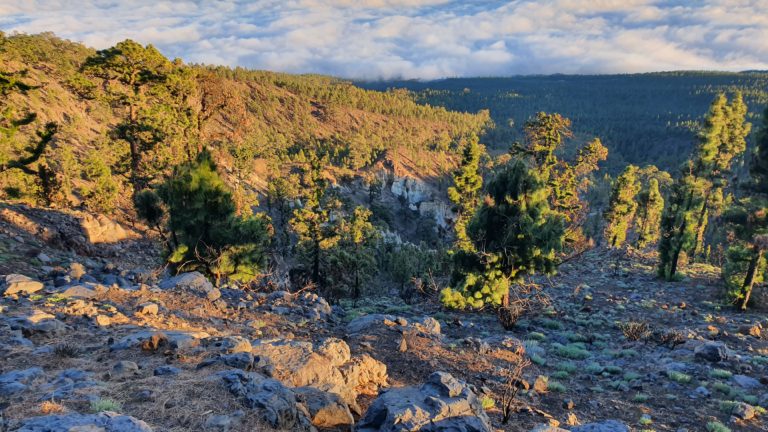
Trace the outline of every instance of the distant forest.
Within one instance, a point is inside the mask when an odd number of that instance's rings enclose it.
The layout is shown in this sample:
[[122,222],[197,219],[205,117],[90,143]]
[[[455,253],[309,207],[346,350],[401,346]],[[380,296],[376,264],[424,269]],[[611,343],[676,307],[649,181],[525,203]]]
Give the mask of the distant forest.
[[[758,125],[762,111],[768,103],[768,71],[751,71],[739,73],[711,72],[676,72],[620,75],[574,75],[520,76],[504,78],[459,78],[425,82],[413,81],[359,82],[355,84],[368,89],[404,88],[412,91],[416,101],[457,111],[476,112],[488,108],[495,127],[487,130],[481,141],[491,149],[506,150],[513,142],[522,141],[523,124],[537,112],[557,112],[572,120],[577,144],[598,136],[610,150],[607,169],[614,174],[628,164],[653,164],[664,170],[673,170],[689,156],[695,141],[695,134],[715,95],[720,92],[742,91],[749,110],[747,120]],[[755,139],[750,137],[750,146]]]

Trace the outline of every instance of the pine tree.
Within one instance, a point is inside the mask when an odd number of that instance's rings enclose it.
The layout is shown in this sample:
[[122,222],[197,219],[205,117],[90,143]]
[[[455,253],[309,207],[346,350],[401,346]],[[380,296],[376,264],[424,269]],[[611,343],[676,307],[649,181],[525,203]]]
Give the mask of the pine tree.
[[704,237],[707,227],[709,217],[720,213],[723,201],[723,192],[727,185],[727,178],[730,173],[733,160],[744,152],[746,148],[746,138],[751,129],[751,125],[745,121],[747,108],[739,91],[734,96],[733,100],[729,105],[725,95],[721,94],[716,97],[705,120],[705,125],[699,136],[699,143],[696,150],[695,175],[705,180],[708,184],[703,201],[698,212],[695,228],[695,239],[688,252],[692,258],[699,256],[703,249]]
[[151,225],[159,224],[167,210],[167,228],[170,248],[169,261],[181,271],[200,270],[214,277],[217,283],[224,277],[235,280],[250,281],[257,277],[264,268],[271,231],[269,219],[260,214],[253,217],[240,217],[236,215],[231,191],[220,176],[209,152],[205,149],[197,157],[195,161],[183,163],[175,168],[171,176],[157,188],[157,193],[163,204],[155,197],[153,192],[142,192],[136,195],[135,202],[137,213]]
[[565,221],[562,215],[551,210],[549,204],[549,192],[539,172],[531,169],[523,161],[517,160],[502,168],[488,185],[488,195],[468,226],[468,234],[478,252],[473,254],[465,253],[456,255],[457,276],[452,288],[446,288],[441,294],[442,302],[450,307],[462,308],[467,307],[480,308],[486,305],[497,306],[508,306],[510,285],[525,275],[539,272],[552,273],[556,266],[556,253],[562,249],[565,233]]
[[638,167],[630,164],[616,180],[613,185],[609,202],[609,206],[604,216],[606,221],[606,226],[604,230],[604,235],[609,247],[618,248],[625,242],[628,232],[632,225],[637,207],[637,203],[636,196],[640,189],[640,185],[637,178]]
[[637,227],[637,247],[642,249],[658,241],[662,213],[664,208],[664,199],[659,188],[659,181],[655,178],[651,178],[648,183],[647,187],[639,194],[638,204],[637,219],[636,223]]
[[[0,175],[7,175],[11,171],[15,171],[24,176],[32,176],[38,184],[37,192],[42,201],[50,204],[52,182],[56,181],[55,174],[46,163],[39,163],[58,130],[57,123],[49,122],[41,129],[35,132],[37,139],[30,141],[20,140],[17,135],[22,128],[32,125],[37,119],[37,114],[33,112],[18,114],[19,108],[10,104],[11,94],[25,94],[37,88],[22,81],[23,74],[13,74],[0,71]],[[19,191],[19,196],[30,191]]]
[[749,195],[735,203],[725,214],[725,220],[729,223],[732,239],[726,254],[727,261],[723,269],[723,276],[728,286],[731,299],[743,309],[747,309],[755,283],[763,282],[766,264],[764,254],[768,246],[768,172],[766,168],[768,164],[768,108],[763,114],[763,126],[758,135],[756,149],[750,164],[750,181],[747,187]]
[[454,203],[457,216],[454,227],[456,235],[455,247],[459,250],[472,251],[472,243],[466,232],[467,223],[471,218],[478,204],[478,197],[483,181],[479,171],[479,166],[483,151],[476,136],[472,136],[465,145],[459,169],[453,175],[454,185],[448,188],[448,198]]
[[143,166],[143,162],[153,160],[144,154],[151,150],[165,138],[163,131],[157,127],[156,120],[163,117],[159,111],[162,107],[147,100],[152,96],[151,90],[165,81],[171,69],[171,63],[152,45],[143,46],[131,40],[125,40],[108,49],[98,51],[95,56],[89,58],[82,69],[102,79],[108,84],[108,93],[114,101],[126,107],[126,117],[114,129],[115,138],[128,142],[130,161],[130,178],[135,194],[146,187],[151,179],[152,173]]
[[693,174],[693,162],[689,161],[688,172],[684,173],[674,184],[671,189],[670,196],[662,214],[660,230],[659,252],[660,260],[658,272],[661,277],[671,280],[676,279],[681,254],[690,249],[696,241],[696,224],[701,206],[704,202],[709,183]]
[[608,151],[597,138],[591,141],[579,150],[575,162],[569,162],[559,159],[556,153],[573,134],[570,129],[571,121],[558,114],[550,114],[541,112],[525,124],[526,141],[524,145],[517,143],[512,146],[511,152],[513,157],[527,157],[539,172],[549,191],[549,199],[552,209],[561,213],[566,218],[566,244],[573,248],[577,248],[586,243],[582,228],[587,212],[587,205],[580,196],[589,184],[589,176],[598,169],[598,163],[607,159]]
[[334,218],[332,213],[340,207],[340,202],[327,192],[325,179],[322,174],[321,161],[315,154],[310,152],[308,166],[304,170],[301,182],[301,186],[304,192],[302,198],[302,206],[294,210],[290,225],[298,236],[300,256],[305,263],[310,276],[311,281],[322,289],[327,288],[327,282],[321,273],[321,264],[328,250],[335,246],[339,239],[338,218]]
[[339,226],[339,240],[329,252],[327,262],[324,267],[327,275],[328,285],[332,287],[335,292],[331,299],[337,298],[342,295],[350,296],[356,301],[361,297],[363,285],[369,283],[377,271],[377,265],[374,247],[378,232],[369,221],[371,214],[370,210],[363,207],[356,207],[351,216],[342,220]]

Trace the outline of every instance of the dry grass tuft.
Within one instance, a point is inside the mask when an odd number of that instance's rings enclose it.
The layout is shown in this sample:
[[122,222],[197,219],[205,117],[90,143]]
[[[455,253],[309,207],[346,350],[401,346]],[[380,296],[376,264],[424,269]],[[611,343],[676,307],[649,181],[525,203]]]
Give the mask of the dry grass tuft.
[[65,412],[65,407],[62,405],[53,401],[45,401],[40,404],[40,414],[44,415],[55,414],[59,414]]

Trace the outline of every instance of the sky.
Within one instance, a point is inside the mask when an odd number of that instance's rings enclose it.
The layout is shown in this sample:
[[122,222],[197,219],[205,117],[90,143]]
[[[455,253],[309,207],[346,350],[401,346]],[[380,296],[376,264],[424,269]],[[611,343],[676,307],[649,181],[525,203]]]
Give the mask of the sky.
[[355,79],[434,79],[453,77],[565,73],[626,73],[677,70],[729,70],[768,69],[768,0],[527,0],[507,1],[483,0],[201,0],[0,0],[0,30],[29,33],[50,32],[101,50],[127,38],[158,47],[166,56],[192,63],[218,64],[296,73],[319,73]]

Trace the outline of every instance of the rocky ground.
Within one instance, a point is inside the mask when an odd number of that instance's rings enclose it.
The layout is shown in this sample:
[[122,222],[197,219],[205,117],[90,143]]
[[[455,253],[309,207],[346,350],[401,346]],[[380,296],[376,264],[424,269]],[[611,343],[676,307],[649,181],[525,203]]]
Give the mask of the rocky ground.
[[[380,296],[332,307],[314,293],[258,292],[227,286],[215,288],[198,273],[170,276],[148,269],[151,255],[137,238],[85,250],[53,245],[36,230],[5,223],[0,234],[0,359],[0,431],[179,431],[330,430],[535,431],[604,431],[766,431],[764,407],[768,407],[768,343],[762,333],[767,322],[765,312],[740,313],[718,302],[720,285],[716,269],[692,265],[685,280],[671,284],[655,279],[650,258],[592,251],[563,265],[558,276],[539,282],[551,298],[551,306],[522,318],[511,332],[503,330],[493,314],[446,311],[431,297],[407,305],[395,296]],[[502,403],[506,380],[521,362],[532,362],[513,383],[517,391],[516,409],[508,423],[502,423]],[[42,222],[27,213],[32,223]]]

